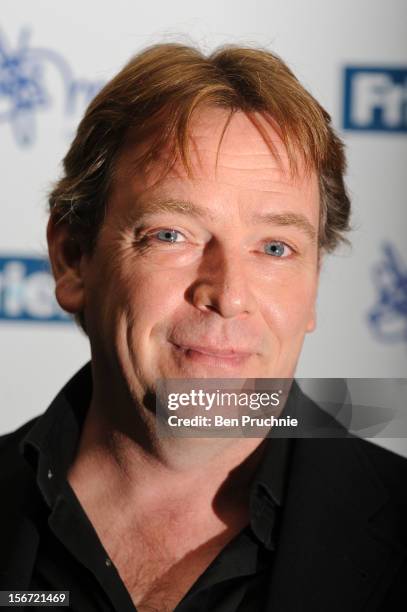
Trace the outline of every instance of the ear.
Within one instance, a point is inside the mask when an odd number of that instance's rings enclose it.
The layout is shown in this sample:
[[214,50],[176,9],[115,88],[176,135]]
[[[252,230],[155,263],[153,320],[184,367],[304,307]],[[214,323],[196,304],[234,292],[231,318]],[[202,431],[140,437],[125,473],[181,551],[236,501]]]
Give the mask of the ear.
[[51,214],[47,227],[47,237],[49,257],[56,285],[55,292],[56,298],[61,308],[68,312],[73,314],[81,312],[84,308],[85,298],[83,279],[83,254],[78,243],[71,235],[69,228],[69,224],[62,221],[57,221]]

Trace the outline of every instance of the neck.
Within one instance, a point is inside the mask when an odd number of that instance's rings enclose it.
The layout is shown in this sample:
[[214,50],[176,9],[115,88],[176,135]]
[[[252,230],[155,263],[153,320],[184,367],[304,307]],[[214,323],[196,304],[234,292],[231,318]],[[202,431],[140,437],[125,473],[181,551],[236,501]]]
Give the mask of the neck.
[[[167,503],[183,503],[210,508],[220,515],[238,502],[248,506],[248,496],[251,481],[263,454],[264,447],[263,440],[258,438],[191,438],[157,437],[153,414],[136,406],[116,401],[121,396],[115,393],[116,400],[112,402],[94,386],[94,393],[84,424],[77,454],[68,472],[68,479],[75,490],[88,498],[91,504],[97,505],[98,499],[119,500],[128,507],[153,509],[165,499]],[[114,412],[107,408],[114,405]],[[109,401],[101,402],[103,396]],[[191,490],[195,494],[191,500]]]

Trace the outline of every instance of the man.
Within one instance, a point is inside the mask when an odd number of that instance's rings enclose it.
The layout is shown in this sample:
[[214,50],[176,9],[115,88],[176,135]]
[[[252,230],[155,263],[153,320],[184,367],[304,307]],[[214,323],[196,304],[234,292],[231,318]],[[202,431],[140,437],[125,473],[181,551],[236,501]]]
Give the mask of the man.
[[[226,47],[205,58],[197,50],[181,45],[157,45],[134,58],[98,95],[88,109],[64,162],[64,174],[51,194],[47,238],[59,305],[77,319],[90,340],[92,359],[63,389],[46,413],[1,440],[2,485],[6,494],[2,509],[2,589],[69,591],[73,610],[213,611],[388,610],[405,591],[406,565],[405,527],[400,517],[407,504],[403,484],[407,466],[402,458],[357,439],[197,438],[157,436],[153,403],[159,379],[227,378],[260,379],[292,378],[306,333],[314,329],[318,279],[323,255],[334,248],[348,228],[349,202],[343,182],[345,163],[342,145],[330,126],[329,116],[304,89],[281,60],[267,51]],[[299,413],[315,409],[294,385],[288,405]]]

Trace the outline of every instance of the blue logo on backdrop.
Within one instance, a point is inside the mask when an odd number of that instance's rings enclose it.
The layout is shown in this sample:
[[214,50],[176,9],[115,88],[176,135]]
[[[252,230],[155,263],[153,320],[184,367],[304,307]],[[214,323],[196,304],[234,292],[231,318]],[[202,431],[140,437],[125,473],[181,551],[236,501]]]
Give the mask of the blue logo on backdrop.
[[368,314],[368,323],[378,339],[386,342],[407,341],[407,267],[395,247],[387,243],[383,246],[383,260],[373,268],[373,279],[377,294],[377,301]]
[[8,123],[11,127],[17,143],[21,146],[31,145],[34,141],[36,134],[36,117],[38,112],[48,108],[52,105],[53,99],[50,86],[50,82],[54,76],[62,86],[64,110],[65,115],[72,115],[81,106],[87,105],[104,84],[100,81],[95,81],[74,78],[70,66],[63,56],[53,50],[35,47],[31,47],[29,43],[30,34],[29,30],[22,30],[20,34],[16,48],[12,49],[7,43],[4,36],[0,34],[0,123]]
[[359,67],[346,67],[344,74],[344,104],[343,125],[344,129],[350,130],[396,132],[407,132],[407,68]]
[[0,257],[0,320],[15,321],[58,322],[72,322],[70,316],[61,309],[56,301],[54,293],[55,284],[49,266],[48,259],[38,258],[14,257]]

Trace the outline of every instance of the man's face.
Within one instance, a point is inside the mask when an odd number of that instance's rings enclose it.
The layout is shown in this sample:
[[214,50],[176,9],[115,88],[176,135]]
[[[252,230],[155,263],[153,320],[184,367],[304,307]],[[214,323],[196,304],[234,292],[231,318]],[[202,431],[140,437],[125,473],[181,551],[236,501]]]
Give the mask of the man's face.
[[180,161],[165,177],[158,180],[162,166],[159,160],[143,174],[135,170],[136,148],[130,145],[121,153],[105,219],[92,257],[83,260],[83,305],[94,360],[100,360],[113,371],[118,365],[133,390],[153,389],[157,378],[196,378],[200,377],[251,378],[292,377],[305,335],[313,329],[318,275],[318,247],[319,194],[316,175],[290,177],[285,149],[274,132],[267,128],[281,158],[278,162],[259,133],[246,116],[240,112],[234,115],[225,133],[217,160],[219,141],[228,113],[220,109],[202,111],[193,122],[191,156],[193,178],[188,178]]

